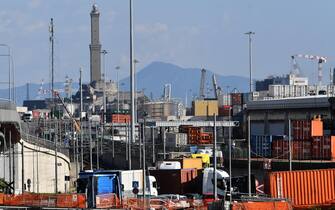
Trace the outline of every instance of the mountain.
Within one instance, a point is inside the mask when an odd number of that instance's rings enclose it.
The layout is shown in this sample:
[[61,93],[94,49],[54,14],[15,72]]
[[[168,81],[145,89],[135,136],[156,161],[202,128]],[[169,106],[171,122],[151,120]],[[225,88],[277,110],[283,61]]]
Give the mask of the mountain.
[[[42,89],[44,91],[39,91],[41,87],[41,84],[39,84],[29,83],[29,97],[31,100],[38,99],[42,99],[50,97],[50,93],[40,94],[42,92],[48,92],[45,90],[49,89],[49,84],[43,84]],[[22,102],[27,99],[27,85],[21,85],[23,86],[18,86],[15,88],[16,96],[16,103],[19,107],[20,106],[24,103]],[[60,90],[61,95],[64,95],[64,83],[62,82],[56,82],[55,81],[54,86],[56,90]],[[4,98],[7,99],[8,97],[8,89],[0,89],[0,98]],[[77,91],[79,86],[78,83],[74,83],[73,82],[72,87],[73,94]]]
[[[176,65],[171,64],[162,62],[153,62],[144,68],[136,74],[137,86],[137,90],[144,90],[147,96],[153,95],[153,98],[158,98],[162,97],[164,85],[170,83],[172,87],[172,98],[178,98],[184,101],[187,93],[189,102],[192,96],[196,97],[199,95],[200,83],[201,72],[200,68],[183,68]],[[228,86],[230,91],[236,88],[240,92],[246,92],[248,89],[249,80],[247,77],[237,76],[224,76],[216,74],[217,83],[225,92]],[[206,97],[213,97],[213,91],[212,78],[213,72],[207,69],[206,73],[205,92],[209,91],[209,95]],[[120,85],[124,82],[124,89],[129,89],[129,77],[128,77],[120,81]]]
[[[136,74],[137,86],[137,90],[144,90],[146,95],[150,97],[151,93],[154,99],[160,98],[163,94],[163,89],[165,84],[171,84],[172,88],[172,97],[184,101],[187,93],[188,97],[188,101],[190,102],[192,97],[197,97],[199,94],[200,79],[201,73],[200,68],[183,68],[173,64],[161,62],[153,62],[141,70]],[[247,77],[235,76],[224,76],[216,74],[217,83],[225,92],[228,86],[230,91],[235,88],[240,92],[246,92],[248,89],[249,80]],[[42,99],[50,96],[47,94],[39,94],[39,90],[42,84],[37,84],[29,83],[29,91],[30,99]],[[24,100],[27,98],[27,85],[23,85],[16,87],[16,101],[18,105],[22,105]],[[207,97],[213,97],[212,74],[214,73],[208,69],[206,73],[205,92],[209,93]],[[129,77],[120,80],[120,85],[122,90],[129,90]],[[0,98],[8,98],[8,89],[0,89]],[[64,89],[64,83],[60,82],[55,82],[55,89]],[[73,93],[78,90],[78,83],[72,83]],[[43,89],[45,90],[49,88],[49,84],[44,84]]]

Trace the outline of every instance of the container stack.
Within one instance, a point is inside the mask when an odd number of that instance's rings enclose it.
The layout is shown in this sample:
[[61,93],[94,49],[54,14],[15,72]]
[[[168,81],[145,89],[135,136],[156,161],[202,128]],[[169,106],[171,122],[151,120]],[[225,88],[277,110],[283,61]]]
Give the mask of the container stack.
[[179,128],[179,132],[182,133],[187,133],[187,140],[188,144],[196,145],[207,144],[212,144],[213,140],[213,134],[209,132],[203,132],[203,130],[199,127],[186,126],[182,126]]
[[[335,159],[335,137],[328,135],[324,135],[322,121],[319,119],[315,119],[311,121],[307,120],[293,120],[291,124],[292,125],[291,152],[293,160],[330,160]],[[289,159],[289,142],[287,136],[254,135],[251,138],[251,148],[253,157],[260,157],[280,159]]]

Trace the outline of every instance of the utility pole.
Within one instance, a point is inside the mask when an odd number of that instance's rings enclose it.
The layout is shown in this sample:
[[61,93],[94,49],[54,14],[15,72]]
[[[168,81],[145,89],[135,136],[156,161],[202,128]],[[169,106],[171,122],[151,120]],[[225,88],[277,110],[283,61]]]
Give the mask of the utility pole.
[[253,91],[252,86],[252,35],[256,34],[255,33],[255,32],[250,31],[244,34],[248,35],[249,41],[249,91],[251,95],[252,93],[252,89]]
[[214,123],[213,134],[214,138],[213,149],[213,177],[214,181],[213,186],[214,184],[213,188],[214,200],[218,199],[217,198],[217,174],[216,172],[217,168],[217,164],[216,149],[217,141],[216,124],[216,114],[214,114]]
[[88,120],[89,130],[89,149],[90,165],[90,170],[93,170],[93,159],[92,155],[93,157],[92,150],[92,127],[91,120]]
[[57,155],[58,157],[57,149],[57,145],[58,137],[57,139],[58,131],[58,125],[59,124],[55,123],[55,127],[56,127],[54,134],[54,138],[55,154],[55,192],[57,195],[58,191],[58,164]]
[[51,52],[51,88],[52,106],[52,119],[54,116],[54,108],[55,104],[54,97],[54,27],[53,18],[51,18],[49,31],[50,33]]
[[[229,196],[230,206],[232,203],[232,159],[231,161],[232,157],[232,151],[231,134],[231,128],[229,125],[228,130],[229,146],[229,188],[230,198]],[[231,106],[229,109],[229,113],[228,117],[230,118],[228,120],[230,123],[231,119]]]
[[120,66],[117,66],[115,67],[116,71],[117,85],[117,114],[118,112],[117,118],[118,124],[119,122],[119,74]]
[[142,149],[143,157],[143,163],[142,165],[143,169],[142,167],[143,175],[143,202],[145,208],[146,206],[145,207],[146,191],[146,165],[145,160],[146,162],[145,145],[145,131],[146,121],[146,117],[144,113],[144,120],[142,130],[142,141],[143,151]]
[[129,0],[129,5],[130,25],[130,81],[131,101],[131,135],[129,143],[129,157],[128,162],[129,166],[129,170],[131,170],[132,166],[131,159],[131,144],[136,141],[135,140],[135,92],[135,82],[134,77],[135,79],[134,66],[134,51],[133,24],[133,1]]
[[250,198],[251,196],[251,132],[250,127],[251,129],[250,124],[250,113],[248,116],[248,193]]
[[82,67],[80,67],[80,77],[79,81],[80,87],[80,111],[79,115],[80,119],[80,150],[81,160],[80,158],[81,164],[80,163],[81,167],[81,171],[83,171],[83,148],[84,150],[83,145],[83,125],[82,127],[83,122],[82,118],[83,106],[83,100],[82,83]]
[[292,171],[292,148],[291,133],[291,119],[289,119],[289,127],[288,125],[289,133],[288,139],[289,141],[289,170]]

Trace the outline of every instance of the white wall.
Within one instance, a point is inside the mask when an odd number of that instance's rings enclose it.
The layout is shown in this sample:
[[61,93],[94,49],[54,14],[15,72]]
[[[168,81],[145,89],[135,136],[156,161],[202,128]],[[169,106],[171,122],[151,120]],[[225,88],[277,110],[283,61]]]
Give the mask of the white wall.
[[[30,144],[21,140],[24,145],[24,182],[27,186],[27,180],[30,179],[31,183],[30,192],[43,193],[55,193],[55,152],[52,150]],[[58,192],[68,192],[70,183],[69,181],[65,181],[65,176],[70,176],[70,162],[69,158],[59,152],[57,156],[58,168]],[[16,144],[14,149],[15,181],[15,193],[22,193],[22,156],[21,154],[22,148],[21,144]],[[0,176],[2,179],[4,176],[6,181],[9,182],[9,160],[8,153],[9,152],[5,153],[5,158],[1,153],[0,160]],[[28,191],[28,186],[25,190]]]

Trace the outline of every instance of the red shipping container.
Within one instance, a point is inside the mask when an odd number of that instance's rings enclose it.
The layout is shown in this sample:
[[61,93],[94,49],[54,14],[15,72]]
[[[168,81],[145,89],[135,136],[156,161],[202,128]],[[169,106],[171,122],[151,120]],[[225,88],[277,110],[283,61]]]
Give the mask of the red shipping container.
[[303,141],[296,140],[292,141],[292,159],[297,160],[306,160],[311,159],[311,141]]
[[293,139],[298,140],[309,140],[311,136],[311,122],[308,120],[293,120],[292,122],[291,120],[292,132]]
[[331,140],[330,136],[324,136],[320,137],[313,137],[312,140],[312,147],[311,151],[312,155],[312,159],[321,160],[330,160],[331,158]]
[[240,93],[231,93],[231,97],[232,105],[242,105],[242,94]]
[[[291,145],[292,159],[296,160],[300,160],[311,159],[311,142],[309,141],[291,140]],[[272,143],[272,156],[273,158],[284,159],[288,159],[289,157],[289,141],[285,140],[273,140]]]
[[287,159],[288,157],[288,153],[283,153],[285,152],[283,151],[288,152],[288,141],[281,139],[277,139],[279,140],[273,140],[272,143],[272,157],[274,158],[283,159]]
[[335,160],[335,136],[331,136],[331,159],[334,160]]
[[231,108],[231,106],[220,106],[218,112],[219,110],[219,116],[229,116]]

